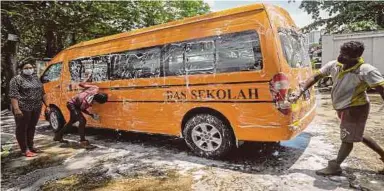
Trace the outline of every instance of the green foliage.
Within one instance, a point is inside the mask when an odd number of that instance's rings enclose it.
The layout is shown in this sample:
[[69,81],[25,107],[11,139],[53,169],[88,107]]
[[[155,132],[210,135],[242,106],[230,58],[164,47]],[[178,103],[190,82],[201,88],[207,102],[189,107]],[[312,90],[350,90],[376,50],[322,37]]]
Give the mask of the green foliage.
[[318,43],[314,43],[309,45],[309,49],[316,48],[321,48],[322,45]]
[[[136,29],[164,23],[175,20],[207,13],[210,9],[208,5],[201,0],[185,1],[151,1],[146,0],[142,1],[1,1],[1,41],[2,55],[1,59],[2,67],[2,92],[4,93],[11,76],[3,77],[10,73],[10,59],[14,52],[10,47],[7,38],[7,34],[15,34],[19,36],[17,59],[19,61],[29,58],[37,59],[46,58],[51,58],[59,52],[64,49],[79,42]],[[2,95],[2,102],[7,99]]]
[[36,1],[32,2],[2,1],[2,17],[8,18],[16,30],[11,32],[8,27],[2,25],[2,34],[15,33],[20,36],[20,59],[30,56],[41,58],[42,57],[51,57],[63,49],[69,46],[79,42],[144,27],[160,24],[174,20],[206,13],[209,11],[209,6],[201,1],[121,1],[111,2],[89,1],[46,1],[42,2]]
[[[308,26],[304,27],[304,31],[308,31],[316,29],[320,26],[325,25],[325,29],[327,33],[339,33],[348,32],[369,31],[383,29],[384,27],[384,1],[316,1],[311,1],[305,0],[301,2],[300,7],[302,9],[312,16],[314,22]],[[320,10],[324,10],[328,13],[330,17],[325,19],[320,17]]]

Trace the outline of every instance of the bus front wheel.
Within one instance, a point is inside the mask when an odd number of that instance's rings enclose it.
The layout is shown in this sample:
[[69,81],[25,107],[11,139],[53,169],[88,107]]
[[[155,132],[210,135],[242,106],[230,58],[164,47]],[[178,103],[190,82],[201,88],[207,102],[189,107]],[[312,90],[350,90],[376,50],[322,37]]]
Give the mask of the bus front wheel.
[[63,115],[61,114],[60,110],[55,107],[50,107],[49,120],[50,125],[54,132],[56,132],[61,129],[64,125],[65,122],[64,119]]
[[187,145],[196,155],[208,158],[219,158],[225,156],[228,152],[234,148],[235,144],[235,140],[234,135],[230,126],[226,124],[223,120],[214,115],[208,114],[197,114],[186,122],[183,132],[184,137]]

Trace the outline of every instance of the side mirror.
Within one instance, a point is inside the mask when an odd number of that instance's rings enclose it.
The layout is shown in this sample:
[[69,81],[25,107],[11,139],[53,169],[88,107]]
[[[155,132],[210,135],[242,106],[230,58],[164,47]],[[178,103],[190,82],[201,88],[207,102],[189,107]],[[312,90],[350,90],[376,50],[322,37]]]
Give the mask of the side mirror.
[[43,76],[45,75],[41,76],[40,80],[42,83],[46,83],[49,82],[48,76]]

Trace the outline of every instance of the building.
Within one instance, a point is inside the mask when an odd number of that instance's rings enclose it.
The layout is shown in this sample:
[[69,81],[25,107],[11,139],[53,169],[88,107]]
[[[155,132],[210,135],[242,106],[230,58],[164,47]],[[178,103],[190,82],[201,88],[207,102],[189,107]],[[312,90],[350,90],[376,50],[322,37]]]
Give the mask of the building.
[[307,40],[307,45],[310,46],[314,44],[320,44],[321,38],[321,31],[312,31],[310,32],[305,34],[306,42]]

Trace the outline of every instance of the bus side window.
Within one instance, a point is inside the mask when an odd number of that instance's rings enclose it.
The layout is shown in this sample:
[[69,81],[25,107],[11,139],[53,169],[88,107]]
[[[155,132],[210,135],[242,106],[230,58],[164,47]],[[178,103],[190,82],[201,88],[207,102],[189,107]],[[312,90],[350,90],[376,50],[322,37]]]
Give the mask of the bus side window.
[[160,76],[160,48],[154,46],[154,48],[138,50],[134,50],[123,53],[114,54],[111,58],[111,63],[112,73],[111,75],[112,79],[120,79],[143,78],[149,78],[156,77]]
[[200,74],[213,73],[214,71],[214,53],[215,55],[214,43],[213,39],[205,39],[197,41],[189,42],[188,41],[186,48],[185,54],[186,62],[186,70],[187,74]]
[[92,74],[92,82],[97,82],[104,81],[108,80],[108,68],[109,56],[100,56],[98,57],[93,57],[92,59],[93,63]]
[[[80,60],[81,64],[80,81],[82,82],[89,76],[87,75],[91,75],[93,70],[93,60],[90,58],[85,58],[85,59]],[[91,82],[92,81],[92,77],[91,79],[87,82]]]
[[135,53],[136,58],[132,64],[134,69],[134,77],[137,78],[146,78],[159,77],[160,73],[160,48],[156,47],[154,48],[146,49],[138,51]]
[[164,47],[165,49],[163,59],[165,76],[176,76],[183,75],[185,74],[184,63],[184,54],[185,44],[183,43],[173,43],[175,44],[171,44]]
[[141,63],[141,59],[143,55],[141,52],[142,51],[132,51],[129,55],[128,61],[131,67],[130,68],[130,74],[131,78],[137,78],[139,77],[138,73],[141,72],[138,70],[142,67],[140,67]]
[[217,64],[216,69],[218,73],[229,72],[243,71],[256,70],[262,70],[262,58],[259,39],[255,31],[247,31],[243,32],[225,35],[217,37],[216,42],[216,49],[218,53]]
[[109,56],[97,56],[95,57],[91,57],[74,60],[70,61],[69,65],[71,77],[71,81],[78,82],[84,81],[88,76],[88,75],[92,75],[90,81],[95,82],[104,81],[108,80],[108,64],[110,60]]
[[70,70],[71,81],[78,82],[80,82],[81,75],[80,77],[81,71],[81,61],[79,60],[73,60],[69,62],[69,66]]
[[114,54],[112,60],[111,59],[112,71],[112,79],[127,79],[131,78],[131,73],[129,70],[129,65],[128,61],[129,53],[125,52],[124,53],[120,53]]

